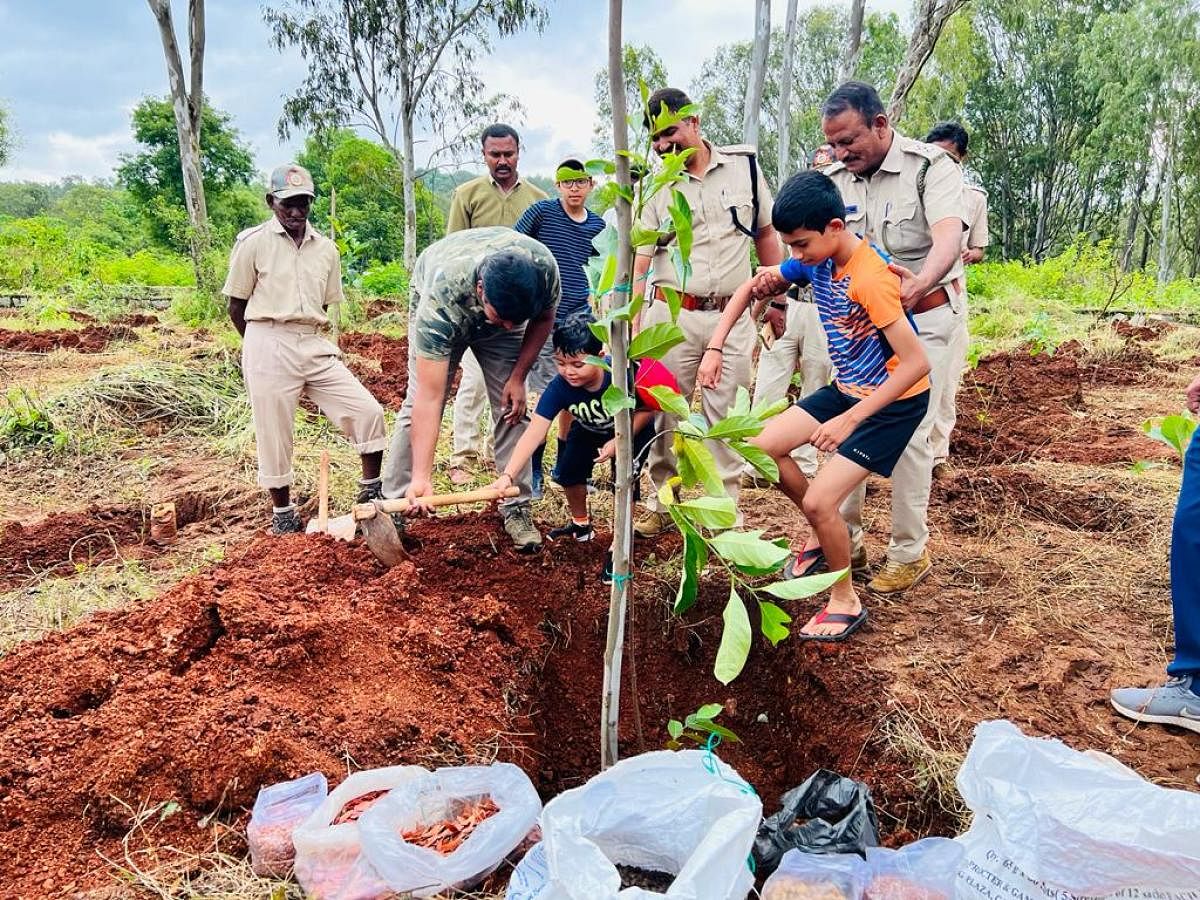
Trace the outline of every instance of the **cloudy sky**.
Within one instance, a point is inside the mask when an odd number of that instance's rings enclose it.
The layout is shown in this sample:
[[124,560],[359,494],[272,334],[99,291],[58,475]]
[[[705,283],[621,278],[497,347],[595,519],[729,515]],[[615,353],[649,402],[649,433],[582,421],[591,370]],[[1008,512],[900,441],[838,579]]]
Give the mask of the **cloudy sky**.
[[[144,0],[0,0],[0,97],[19,136],[19,145],[7,167],[0,168],[0,180],[55,180],[70,175],[109,178],[120,154],[132,150],[129,113],[143,96],[166,94],[167,81],[157,26]],[[489,89],[517,96],[524,105],[522,171],[549,174],[562,156],[589,151],[593,127],[593,81],[606,56],[606,4],[601,0],[547,0],[551,19],[543,35],[523,34],[501,41],[479,68]],[[282,102],[303,80],[306,66],[297,53],[281,54],[270,48],[258,0],[208,0],[205,81],[210,102],[230,115],[264,171],[294,155],[300,141],[281,142],[275,133]],[[718,45],[752,37],[753,0],[626,0],[625,41],[654,45],[676,86],[689,86],[703,61]],[[902,12],[908,8],[906,0],[875,0],[869,8]],[[174,0],[176,25],[185,40],[186,0]],[[786,0],[773,0],[773,14],[778,22],[784,14]]]

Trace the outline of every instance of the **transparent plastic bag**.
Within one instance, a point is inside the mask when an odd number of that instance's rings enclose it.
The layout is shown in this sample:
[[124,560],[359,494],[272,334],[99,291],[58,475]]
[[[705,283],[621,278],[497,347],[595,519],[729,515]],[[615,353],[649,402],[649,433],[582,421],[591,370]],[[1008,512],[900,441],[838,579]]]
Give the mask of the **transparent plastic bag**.
[[328,788],[324,773],[316,772],[296,779],[260,788],[247,829],[247,841],[254,873],[261,876],[283,878],[291,872],[295,854],[292,836],[293,832],[327,796]]
[[[536,823],[543,805],[529,777],[518,767],[504,762],[485,766],[448,767],[429,772],[398,787],[365,812],[360,821],[363,852],[376,871],[392,890],[416,897],[427,897],[449,890],[470,888],[496,869],[513,850],[519,846]],[[488,796],[499,810],[476,825],[467,838],[453,852],[444,853],[405,842],[401,832],[456,817],[465,802],[473,802]]]
[[954,841],[946,838],[926,838],[898,849],[870,848],[865,851],[869,878],[864,893],[864,900],[953,900],[957,874],[963,858],[963,847]]
[[861,900],[868,875],[867,866],[862,858],[853,853],[831,854],[807,853],[797,849],[792,849],[784,853],[775,871],[765,883],[761,893],[762,900]]
[[1057,740],[1029,738],[1007,720],[978,724],[973,742],[956,780],[960,792],[975,815],[969,832],[957,839],[966,851],[957,882],[957,900],[1003,897],[1083,896],[1090,900],[1141,897],[1163,900],[1195,900],[1200,882],[1200,794],[1155,786],[1115,760],[1073,750]]
[[428,774],[426,769],[416,766],[397,766],[354,772],[338,785],[292,834],[296,852],[294,868],[295,877],[310,898],[317,900],[377,900],[393,893],[362,853],[360,821],[332,824],[347,803],[366,794],[377,791],[390,791],[407,782]]
[[747,862],[761,813],[761,802],[731,768],[706,751],[655,751],[623,760],[578,788],[565,792],[547,803],[540,820],[543,838],[525,857],[511,876],[505,900],[632,900],[664,896],[635,886],[622,890],[617,864],[675,875],[665,897],[693,900],[744,900],[755,880]]

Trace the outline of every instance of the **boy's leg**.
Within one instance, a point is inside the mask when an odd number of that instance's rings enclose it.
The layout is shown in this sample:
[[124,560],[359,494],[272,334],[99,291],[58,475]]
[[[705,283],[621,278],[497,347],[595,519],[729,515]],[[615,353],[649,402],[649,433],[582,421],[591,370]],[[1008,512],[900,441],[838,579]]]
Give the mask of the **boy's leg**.
[[[760,351],[757,371],[755,375],[752,405],[756,406],[776,401],[786,395],[799,360],[803,338],[804,318],[800,302],[789,301],[784,334],[776,339],[771,348]],[[800,460],[805,471],[816,472],[816,450],[807,446],[796,449],[795,454]],[[745,475],[755,478],[758,473],[747,463],[744,468]]]
[[559,443],[558,472],[559,480],[566,497],[572,521],[550,531],[547,535],[553,540],[571,538],[582,541],[591,540],[593,536],[587,506],[587,481],[592,472],[596,455],[606,439],[582,428],[576,424],[571,430],[566,441]]
[[808,443],[819,424],[818,420],[800,407],[793,406],[766,422],[763,431],[748,441],[763,450],[777,462],[780,474],[779,488],[799,509],[809,483],[790,454],[797,447]]
[[586,484],[563,485],[563,490],[572,519],[577,521],[581,521],[589,518],[587,503],[587,491]]
[[[814,531],[824,552],[830,572],[851,567],[851,551],[849,535],[839,511],[841,504],[854,489],[868,477],[868,470],[836,452],[826,462],[803,496],[802,508]],[[848,573],[831,588],[829,599],[824,608],[827,613],[857,616],[863,609]],[[833,636],[843,633],[849,626],[839,622],[817,622],[818,614],[812,617],[800,631],[805,634]]]

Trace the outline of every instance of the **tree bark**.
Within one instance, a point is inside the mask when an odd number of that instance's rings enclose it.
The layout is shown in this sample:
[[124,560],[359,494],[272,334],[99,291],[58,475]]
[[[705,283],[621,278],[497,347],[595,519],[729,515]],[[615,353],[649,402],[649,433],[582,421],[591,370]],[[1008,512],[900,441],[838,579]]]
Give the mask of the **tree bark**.
[[177,132],[186,205],[192,230],[190,243],[192,259],[198,287],[208,287],[203,256],[208,247],[207,214],[201,162],[200,127],[203,105],[203,56],[205,40],[204,0],[189,0],[190,80],[186,80],[170,8],[170,0],[147,0],[159,28],[166,64]]
[[850,12],[848,34],[837,81],[841,83],[853,78],[857,68],[861,53],[862,32],[865,6],[865,0],[852,0]]
[[794,48],[797,24],[798,0],[788,0],[785,28],[785,42],[783,54],[777,122],[778,142],[778,160],[776,174],[777,185],[782,185],[790,173],[791,161],[791,94],[794,66]]
[[770,0],[756,0],[754,38],[751,56],[751,69],[744,101],[743,118],[743,143],[757,146],[759,139],[762,100],[770,37]]
[[[620,409],[615,416],[616,468],[612,549],[613,557],[613,580],[610,597],[602,699],[601,744],[601,767],[606,768],[618,761],[618,747],[622,656],[629,591],[633,532],[632,421],[629,409]],[[618,183],[627,188],[631,183],[628,159],[621,151],[627,150],[626,103],[622,54],[622,0],[609,0],[608,65],[612,107],[613,136]],[[628,302],[633,261],[631,242],[631,205],[622,197],[616,200],[618,240],[618,264],[612,308],[620,308]],[[611,367],[615,377],[624,377],[628,370],[629,324],[615,319],[610,330]]]
[[1170,279],[1169,231],[1170,221],[1170,212],[1174,174],[1174,156],[1172,144],[1173,129],[1168,125],[1165,143],[1165,157],[1162,194],[1157,279],[1157,287],[1159,294]]
[[965,4],[966,0],[920,0],[911,37],[904,61],[897,76],[892,95],[889,101],[887,112],[889,119],[894,123],[902,117],[907,95],[915,83],[924,65],[935,48],[937,41],[946,22],[953,13]]
[[1121,266],[1124,271],[1129,271],[1131,267],[1137,231],[1141,216],[1142,200],[1148,181],[1149,167],[1147,161],[1143,160],[1137,178],[1137,183],[1131,200],[1121,261]]

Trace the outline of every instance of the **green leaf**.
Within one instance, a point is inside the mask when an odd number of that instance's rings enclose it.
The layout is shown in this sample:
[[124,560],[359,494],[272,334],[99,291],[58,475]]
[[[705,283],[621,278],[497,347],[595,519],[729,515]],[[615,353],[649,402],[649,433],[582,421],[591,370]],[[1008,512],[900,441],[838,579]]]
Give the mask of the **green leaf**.
[[590,175],[594,176],[611,175],[616,173],[616,165],[612,161],[605,159],[593,159],[587,161],[584,165],[585,171]]
[[610,341],[610,330],[609,326],[603,322],[589,322],[589,329],[606,347]]
[[687,520],[684,515],[679,515],[681,532],[684,537],[684,560],[673,612],[678,615],[688,610],[697,600],[700,576],[708,561],[709,552],[708,547],[701,535]]
[[692,214],[689,203],[685,195],[679,189],[672,189],[672,203],[668,209],[676,235],[676,240],[681,257],[685,263],[689,262],[693,243]]
[[607,257],[604,262],[604,266],[597,285],[596,292],[600,295],[605,295],[611,291],[615,283],[618,261],[617,255],[614,254]]
[[683,479],[679,476],[671,476],[664,485],[660,487],[657,493],[658,498],[664,507],[668,508],[673,506],[677,503],[676,492]]
[[1144,432],[1151,438],[1172,447],[1181,457],[1185,455],[1197,424],[1187,413],[1180,415],[1170,415],[1165,417],[1156,425],[1151,421],[1146,421],[1143,425]]
[[736,390],[735,395],[735,400],[729,412],[730,416],[742,416],[751,414],[751,405],[750,394],[744,386],[739,385]]
[[703,705],[696,711],[694,715],[696,719],[703,719],[710,720],[714,718],[722,712],[724,708],[722,704],[713,703]]
[[660,284],[659,289],[667,299],[668,306],[670,311],[672,323],[677,321],[682,307],[682,294],[676,289],[672,287]]
[[639,223],[635,223],[631,230],[631,246],[635,248],[643,246],[656,246],[660,239],[670,239],[670,232],[649,229]]
[[[688,717],[684,724],[688,727],[700,732],[711,734],[714,733],[719,734],[722,738],[732,742],[740,742],[740,739],[733,731],[710,720],[704,719],[697,719],[694,715]],[[697,743],[704,743],[705,741],[697,739]]]
[[672,447],[676,458],[676,469],[681,479],[682,486],[686,488],[695,487],[701,480],[701,474],[695,462],[695,457],[687,452],[687,445],[694,443],[677,432],[673,437]]
[[718,421],[709,429],[706,435],[707,439],[717,439],[740,440],[757,435],[762,431],[763,424],[757,417],[732,415]]
[[848,569],[842,569],[835,572],[823,573],[775,582],[760,589],[783,600],[794,600],[807,598],[827,589],[847,575]]
[[763,422],[781,413],[786,410],[792,405],[790,400],[786,397],[765,405],[751,409],[751,415]]
[[761,621],[761,630],[763,634],[773,645],[777,645],[781,641],[790,635],[790,630],[785,626],[793,620],[781,607],[769,601],[760,601],[759,606]]
[[687,459],[695,475],[695,482],[703,483],[707,493],[713,496],[721,497],[727,494],[714,457],[703,441],[686,438],[677,433],[675,445],[677,460],[682,457]]
[[659,359],[671,348],[685,341],[686,337],[681,328],[677,324],[664,322],[653,325],[640,331],[632,340],[629,347],[628,354],[630,359],[652,358]]
[[773,482],[779,482],[778,463],[765,451],[758,447],[744,442],[731,442],[729,446],[738,453],[760,473],[769,480]]
[[667,730],[672,739],[676,741],[682,736],[684,729],[683,723],[674,719],[670,719],[667,724]]
[[616,383],[611,383],[602,395],[602,404],[605,411],[608,415],[613,416],[621,409],[633,409],[636,404],[633,398],[623,391]]
[[789,555],[789,550],[780,547],[773,542],[762,539],[763,530],[759,529],[750,531],[726,531],[712,538],[710,542],[713,549],[731,563],[756,569],[764,569],[770,572],[781,568]]
[[733,526],[737,518],[736,504],[730,497],[701,496],[681,502],[675,507],[685,514],[689,521],[707,529],[726,529]]
[[611,368],[608,362],[605,358],[589,354],[584,356],[584,361],[589,364],[597,366],[603,369],[603,370],[611,372]]
[[735,587],[731,585],[730,596],[722,615],[724,625],[714,667],[714,675],[723,684],[728,684],[740,674],[747,660],[752,640],[752,630],[746,608]]
[[662,410],[683,419],[687,419],[691,412],[689,404],[677,391],[665,385],[653,385],[648,390]]

